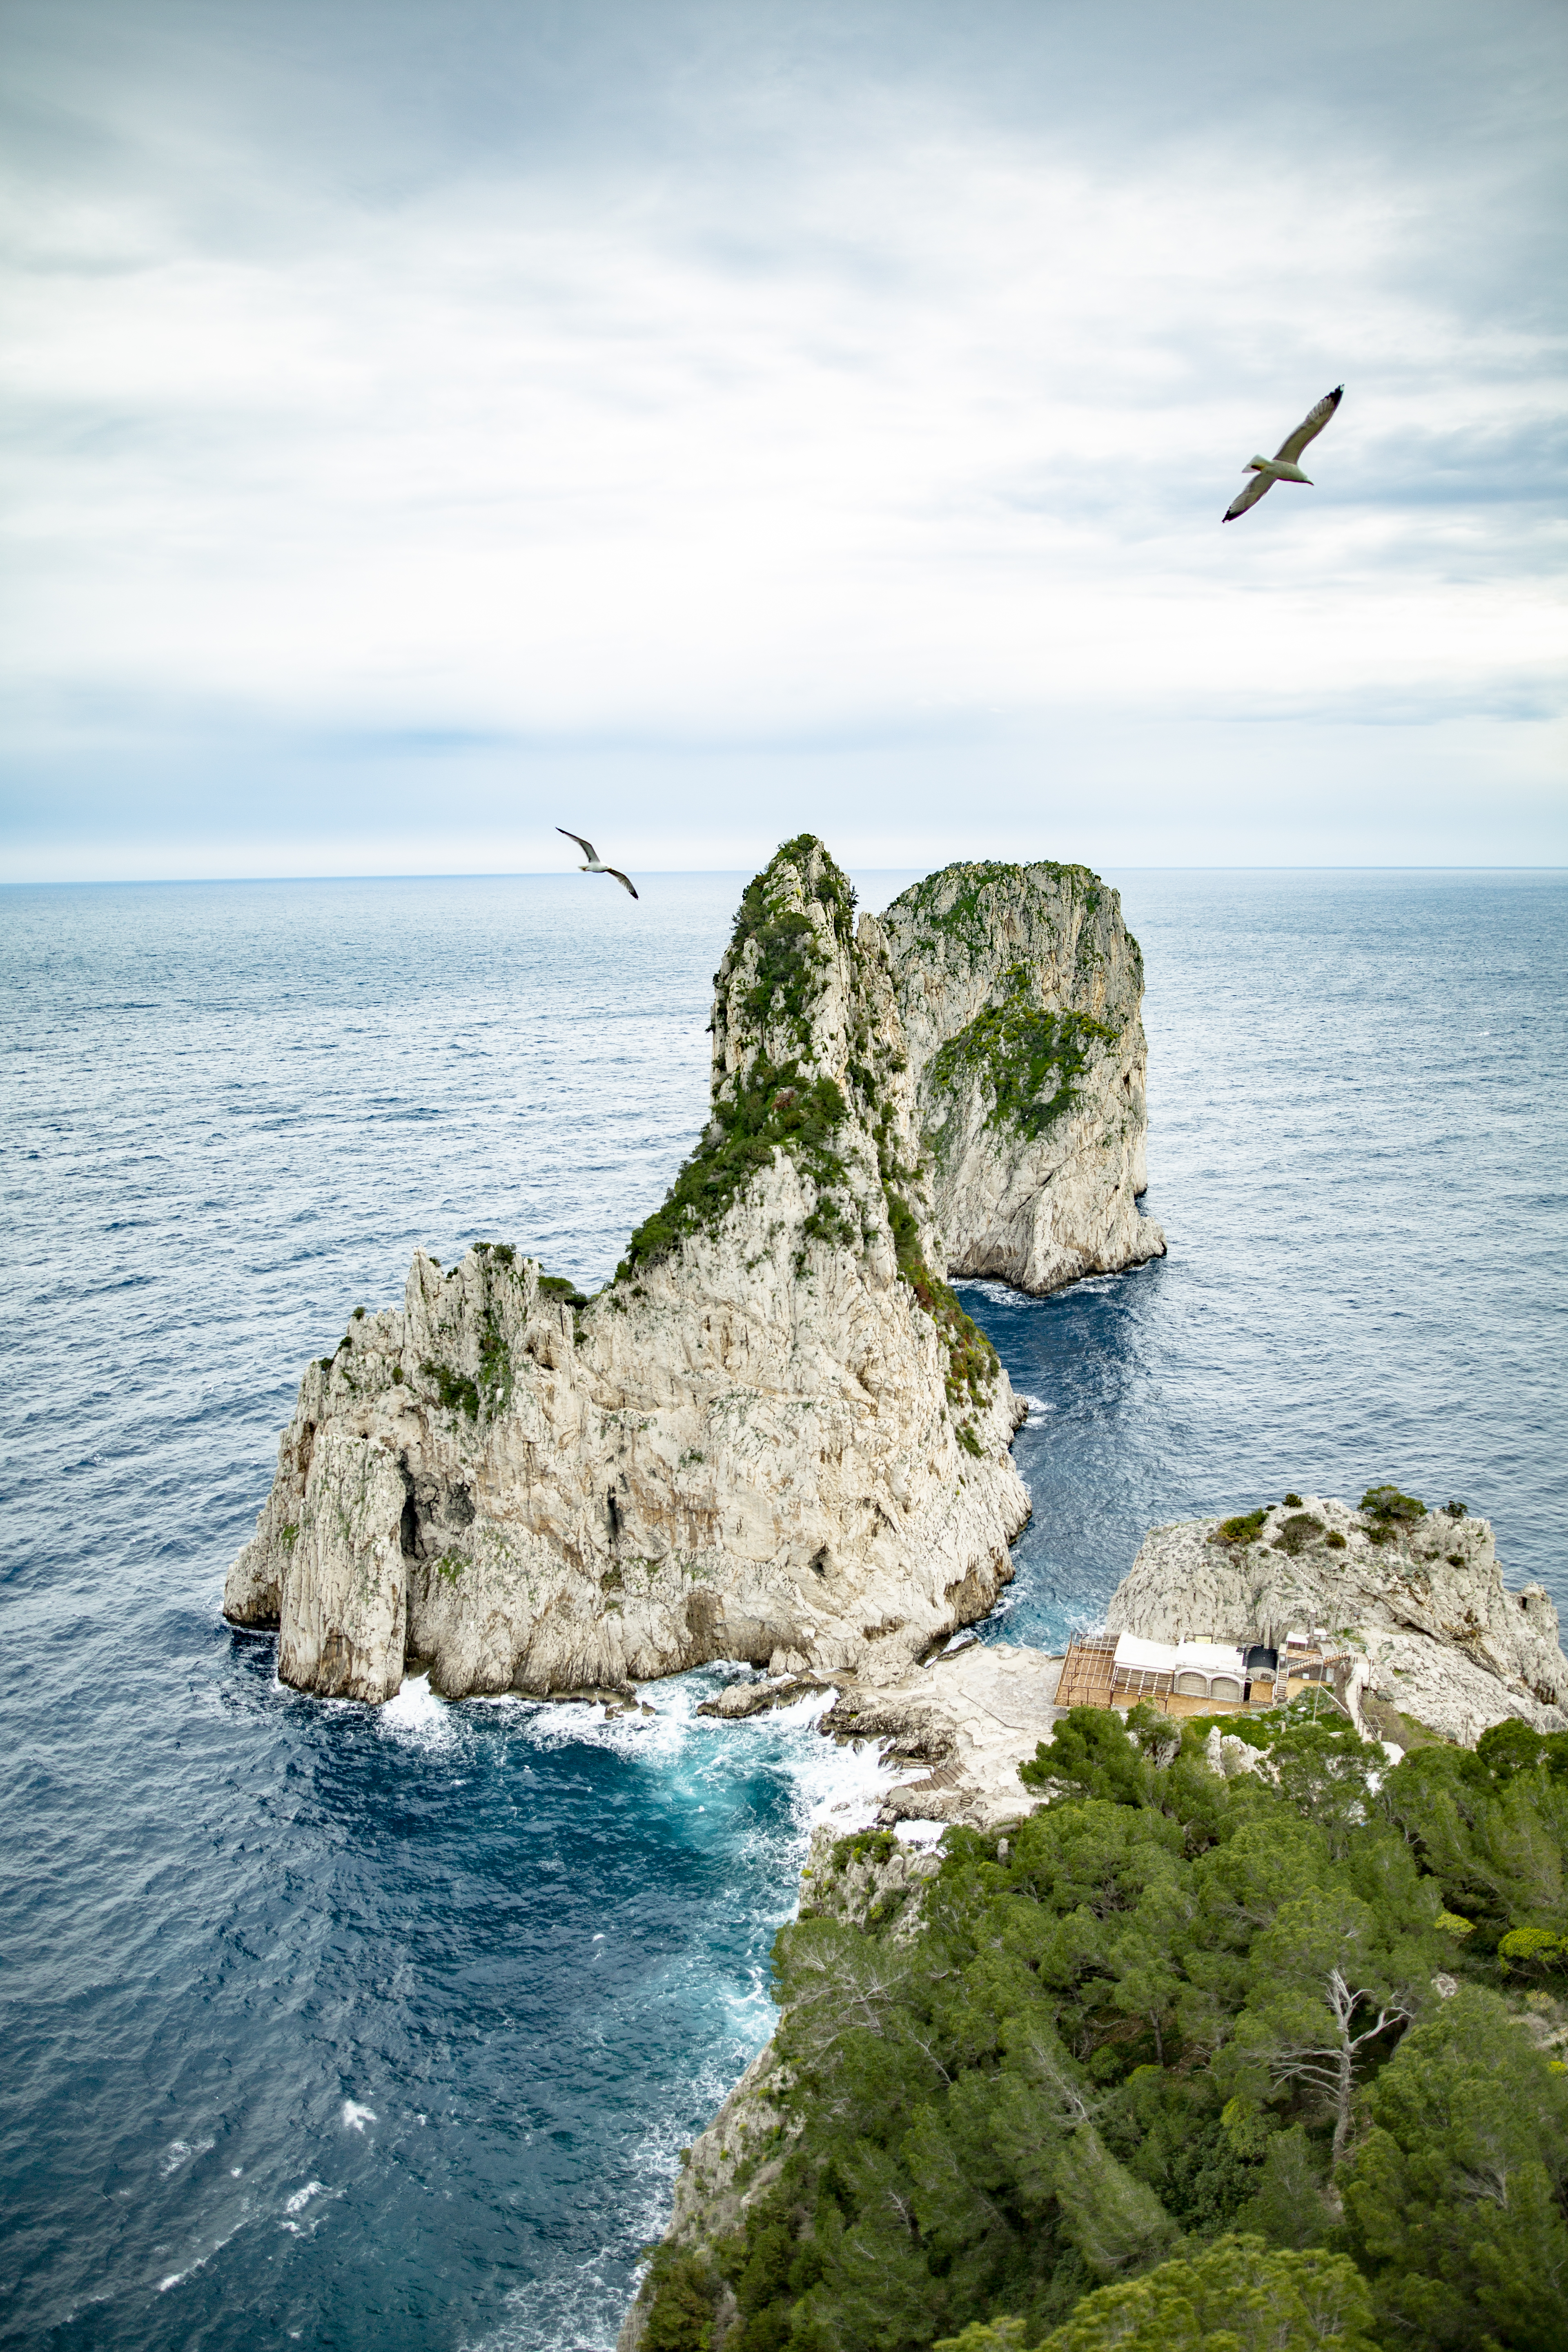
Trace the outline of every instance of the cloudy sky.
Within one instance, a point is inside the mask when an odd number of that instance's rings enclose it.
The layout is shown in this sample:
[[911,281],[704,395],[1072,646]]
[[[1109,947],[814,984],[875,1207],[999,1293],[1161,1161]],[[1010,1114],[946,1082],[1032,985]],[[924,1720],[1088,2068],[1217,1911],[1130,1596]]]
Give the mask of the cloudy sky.
[[[3,873],[12,878],[551,869],[563,822],[644,869],[744,866],[805,824],[861,866],[1037,853],[1112,865],[1568,863],[1563,710],[1566,14],[1556,0],[1321,0],[1310,10],[1229,0],[3,0]],[[1342,379],[1346,400],[1292,487],[1221,529],[1243,467]]]

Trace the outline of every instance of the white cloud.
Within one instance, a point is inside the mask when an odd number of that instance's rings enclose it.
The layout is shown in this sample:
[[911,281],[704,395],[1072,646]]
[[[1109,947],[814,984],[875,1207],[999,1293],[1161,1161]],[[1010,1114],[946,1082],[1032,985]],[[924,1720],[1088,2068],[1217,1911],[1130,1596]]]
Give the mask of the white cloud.
[[[443,163],[375,201],[285,185],[268,215],[267,144],[199,147],[203,205],[142,162],[28,176],[5,291],[9,696],[29,857],[105,856],[100,840],[222,857],[225,838],[378,867],[395,839],[358,797],[367,760],[396,803],[409,775],[468,775],[482,802],[496,756],[658,770],[677,864],[736,839],[716,754],[736,750],[808,799],[829,747],[845,822],[897,857],[907,810],[888,799],[887,759],[1006,779],[1068,740],[1091,773],[1132,729],[1365,726],[1479,726],[1541,825],[1521,719],[1554,709],[1561,527],[1545,498],[1563,366],[1532,305],[1445,278],[1440,247],[1458,215],[1500,205],[1497,143],[1423,167],[1366,143],[1334,159],[1218,129],[1138,146],[1056,122],[1035,134],[929,88],[896,98],[870,84],[826,109],[786,91],[787,151],[540,166],[531,150]],[[1279,488],[1237,527],[1218,526],[1243,465],[1342,376],[1346,404],[1310,456],[1317,489]],[[145,779],[181,758],[229,776],[198,835]],[[256,793],[304,757],[317,787],[287,834],[257,834]],[[1338,822],[1342,856],[1369,837],[1366,787]],[[119,819],[89,781],[110,756],[127,784]],[[1194,776],[1193,814],[1223,833],[1233,818]],[[429,856],[443,829],[414,822],[395,854]],[[510,862],[483,824],[467,863]],[[1208,768],[1245,773],[1258,756],[1244,741]]]

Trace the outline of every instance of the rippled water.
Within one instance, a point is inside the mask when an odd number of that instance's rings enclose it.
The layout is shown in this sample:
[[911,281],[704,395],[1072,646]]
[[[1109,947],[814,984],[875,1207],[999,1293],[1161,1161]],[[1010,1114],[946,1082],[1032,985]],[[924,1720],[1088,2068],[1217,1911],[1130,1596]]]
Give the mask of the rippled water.
[[[6,2341],[110,2347],[594,2347],[610,2343],[640,2242],[657,2228],[678,2152],[767,2030],[766,1956],[814,1804],[849,1801],[861,1765],[795,1720],[722,1728],[693,1719],[701,1676],[650,1690],[656,1721],[604,1726],[580,1708],[442,1705],[416,1685],[379,1716],[282,1692],[268,1642],[222,1626],[222,1572],[254,1519],[301,1363],[338,1335],[352,1306],[394,1300],[416,1240],[449,1263],[471,1237],[512,1237],[584,1282],[602,1280],[697,1129],[705,1096],[709,982],[739,894],[736,877],[650,877],[640,904],[574,876],[552,879],[8,891],[4,903],[5,1183],[12,1245],[5,1412],[3,1993]],[[1308,1486],[1347,1492],[1383,1474],[1489,1512],[1513,1580],[1535,1574],[1565,1601],[1562,1360],[1565,886],[1561,877],[1141,875],[1118,877],[1149,964],[1152,1191],[1173,1254],[1142,1273],[1033,1303],[980,1285],[969,1296],[1038,1409],[1017,1443],[1037,1509],[993,1635],[1041,1639],[1097,1611],[1151,1519]]]

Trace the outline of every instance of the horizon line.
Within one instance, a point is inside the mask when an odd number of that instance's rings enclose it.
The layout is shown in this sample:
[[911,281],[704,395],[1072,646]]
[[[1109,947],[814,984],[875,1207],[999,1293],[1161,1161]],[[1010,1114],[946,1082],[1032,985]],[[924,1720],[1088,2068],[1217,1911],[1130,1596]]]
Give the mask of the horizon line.
[[[15,879],[0,876],[0,889],[107,888],[315,885],[339,881],[406,883],[439,880],[575,880],[578,869],[462,869],[409,871],[350,871],[309,873],[68,877]],[[1180,873],[1283,874],[1337,873],[1568,874],[1568,862],[1534,864],[1509,861],[1493,864],[1388,862],[1213,863],[1133,865],[1110,859],[1107,864],[1124,873]],[[743,875],[754,869],[745,865],[719,866],[637,867],[643,877],[679,878]],[[1039,858],[948,858],[942,865],[991,864],[1026,866],[1032,864],[1084,865],[1084,859]],[[850,860],[864,874],[942,871],[942,866],[925,866],[918,860],[874,866]]]

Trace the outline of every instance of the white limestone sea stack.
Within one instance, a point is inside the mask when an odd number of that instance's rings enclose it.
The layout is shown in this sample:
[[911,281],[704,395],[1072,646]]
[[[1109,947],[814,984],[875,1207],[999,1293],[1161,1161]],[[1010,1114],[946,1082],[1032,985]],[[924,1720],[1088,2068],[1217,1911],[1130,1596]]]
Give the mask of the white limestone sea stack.
[[1030,1508],[1008,1450],[1025,1408],[942,1276],[945,1267],[991,1272],[1037,1290],[1163,1253],[1160,1230],[1139,1216],[1143,1120],[1141,964],[1111,892],[1081,866],[953,866],[856,928],[847,883],[818,841],[801,835],[749,886],[715,983],[710,1120],[662,1208],[634,1234],[613,1284],[588,1301],[506,1244],[477,1244],[452,1272],[416,1254],[400,1307],[356,1316],[333,1354],[307,1370],[256,1535],[230,1570],[223,1606],[237,1623],[279,1625],[280,1678],[316,1694],[384,1702],[414,1667],[445,1696],[616,1686],[721,1657],[894,1681],[937,1639],[986,1612],[1010,1573],[1008,1549]]
[[[1162,1227],[1139,1214],[1135,1201],[1146,1188],[1146,1049],[1142,1020],[1142,956],[1122,923],[1118,895],[1080,866],[1029,866],[1024,888],[1016,866],[965,864],[942,870],[903,894],[881,919],[923,1131],[931,1144],[933,1206],[951,1276],[995,1276],[1027,1292],[1047,1293],[1102,1268],[1134,1266],[1165,1252]],[[1008,1129],[1008,1149],[998,1150],[998,1126]]]

